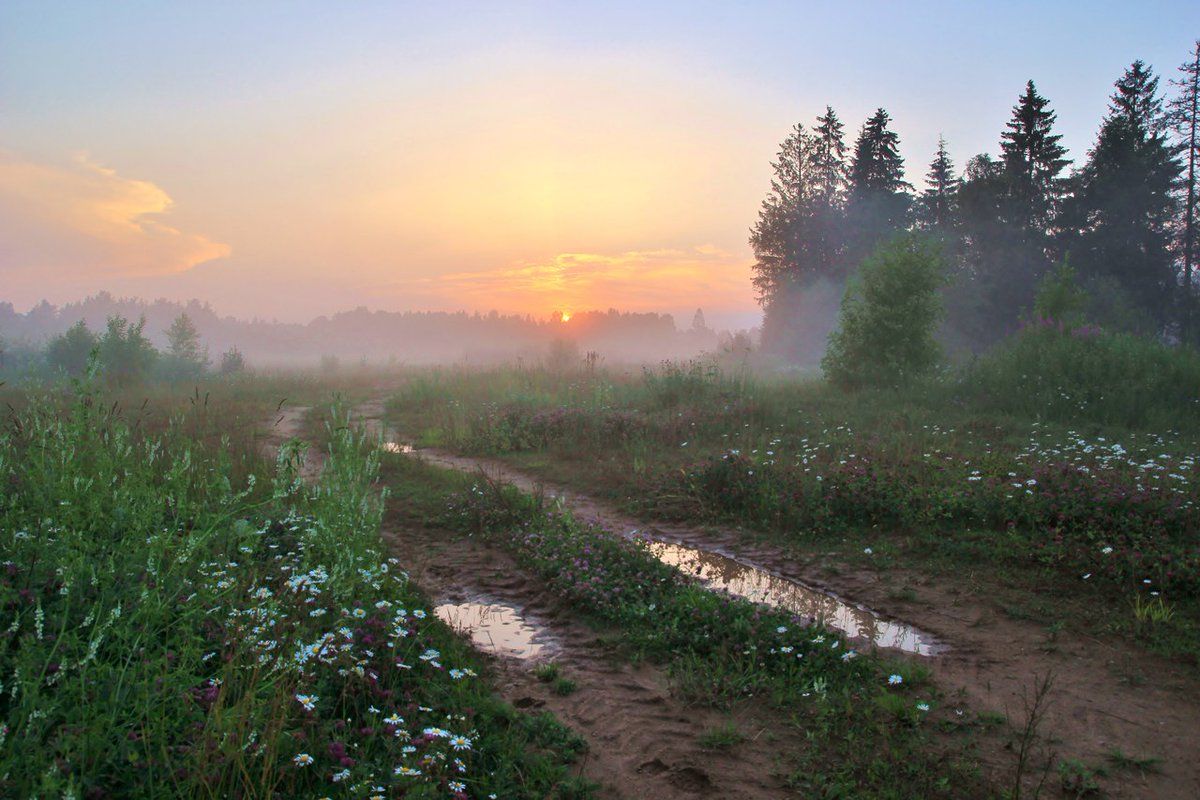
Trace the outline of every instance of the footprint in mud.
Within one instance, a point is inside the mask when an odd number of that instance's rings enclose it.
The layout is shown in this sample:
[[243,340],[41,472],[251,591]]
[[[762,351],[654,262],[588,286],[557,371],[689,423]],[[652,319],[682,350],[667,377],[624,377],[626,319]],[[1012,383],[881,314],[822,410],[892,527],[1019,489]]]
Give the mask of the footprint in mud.
[[671,780],[677,786],[688,791],[699,792],[710,791],[713,787],[712,780],[706,772],[696,767],[689,766],[671,770]]
[[637,771],[638,773],[654,775],[658,775],[663,773],[669,771],[669,767],[659,759],[655,759],[645,762],[638,766]]

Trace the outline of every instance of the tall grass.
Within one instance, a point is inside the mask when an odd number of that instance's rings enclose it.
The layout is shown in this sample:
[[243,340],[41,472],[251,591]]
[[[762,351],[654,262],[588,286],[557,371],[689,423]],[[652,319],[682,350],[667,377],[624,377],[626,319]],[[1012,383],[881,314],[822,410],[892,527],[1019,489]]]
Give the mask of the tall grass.
[[1085,327],[1069,330],[1048,322],[1029,326],[999,348],[967,368],[960,381],[961,391],[974,408],[1069,424],[1084,424],[1142,429],[1195,431],[1200,425],[1200,353],[1188,347],[1169,347],[1151,339]]
[[13,415],[0,438],[0,636],[0,795],[19,797],[364,797],[402,791],[412,798],[471,794],[537,797],[568,781],[562,763],[578,746],[558,727],[525,720],[492,699],[465,645],[438,623],[396,562],[383,556],[378,535],[383,499],[373,485],[379,462],[376,444],[336,419],[330,430],[327,464],[314,487],[298,480],[298,446],[285,447],[274,475],[255,471],[231,480],[236,451],[228,441],[207,444],[194,434],[195,419],[177,415],[160,433],[140,430],[96,389],[84,383],[68,408],[41,396]]

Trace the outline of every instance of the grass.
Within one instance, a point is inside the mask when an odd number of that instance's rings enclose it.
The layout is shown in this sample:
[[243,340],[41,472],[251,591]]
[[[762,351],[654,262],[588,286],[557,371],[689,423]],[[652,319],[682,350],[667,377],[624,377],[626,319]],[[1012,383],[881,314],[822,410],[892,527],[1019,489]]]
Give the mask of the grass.
[[560,675],[560,666],[555,662],[546,662],[537,665],[534,670],[534,674],[537,679],[542,682],[549,683],[555,681]]
[[1158,771],[1162,762],[1161,758],[1149,756],[1145,757],[1130,756],[1119,749],[1113,749],[1107,755],[1108,761],[1117,769],[1133,771],[1143,774]]
[[[389,421],[414,442],[507,459],[521,467],[615,502],[638,515],[762,531],[798,553],[832,553],[831,563],[879,569],[881,564],[949,579],[973,570],[1010,606],[1037,604],[1070,614],[1071,605],[1105,607],[1106,615],[1078,615],[1092,634],[1100,627],[1187,662],[1200,663],[1200,565],[1194,412],[1184,407],[1171,428],[1155,430],[1124,427],[1118,415],[1098,414],[1069,426],[977,401],[964,385],[945,379],[899,391],[842,393],[816,381],[761,378],[696,362],[637,373],[597,370],[565,375],[536,369],[432,370],[414,372],[388,405]],[[1150,604],[1163,597],[1176,614],[1152,628],[1139,624],[1126,605],[1133,594]],[[873,547],[874,559],[860,556],[864,547]]]
[[[988,797],[988,792],[973,763],[971,729],[945,708],[926,670],[855,652],[839,634],[818,625],[710,590],[656,559],[644,546],[575,521],[570,514],[505,485],[478,482],[478,478],[432,467],[407,457],[388,458],[383,475],[396,490],[396,523],[418,520],[484,537],[507,550],[583,618],[618,634],[625,658],[659,663],[668,671],[674,694],[684,700],[729,708],[748,701],[770,703],[782,725],[805,743],[782,754],[797,789],[831,793],[853,791],[855,797]],[[564,680],[556,666],[542,665],[536,675],[558,688]],[[906,674],[901,685],[889,685],[888,676],[901,670]],[[951,734],[941,733],[940,722],[947,722]]]
[[[30,797],[186,797],[363,796],[401,790],[408,796],[584,796],[591,790],[568,772],[583,741],[549,718],[529,718],[494,698],[478,657],[428,611],[429,603],[379,545],[381,498],[374,485],[379,455],[363,434],[342,426],[330,430],[327,466],[312,487],[297,480],[297,446],[286,446],[276,469],[263,464],[254,437],[230,438],[215,405],[195,397],[175,402],[170,417],[154,416],[151,404],[129,415],[112,397],[85,383],[72,396],[32,392],[14,406],[0,436],[0,478],[7,487],[0,502],[0,599],[5,645],[0,651],[0,738],[0,795]],[[261,405],[261,387],[231,403],[247,410]]]
[[703,748],[711,750],[728,750],[740,744],[746,740],[746,736],[733,723],[729,722],[708,730],[700,737],[699,742]]

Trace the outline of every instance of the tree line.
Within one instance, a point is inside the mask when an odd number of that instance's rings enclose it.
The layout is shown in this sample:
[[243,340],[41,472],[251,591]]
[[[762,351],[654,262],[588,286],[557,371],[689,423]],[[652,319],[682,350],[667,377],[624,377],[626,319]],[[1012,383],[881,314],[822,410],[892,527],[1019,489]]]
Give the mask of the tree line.
[[1190,342],[1200,339],[1200,316],[1197,312],[1197,159],[1200,154],[1200,47],[1199,41],[1166,92],[1160,90],[1160,78],[1144,61],[1134,61],[1117,80],[1094,143],[1076,169],[1056,130],[1057,115],[1031,79],[1019,96],[999,140],[999,157],[983,153],[970,158],[960,172],[944,139],[940,139],[919,194],[908,180],[890,114],[881,107],[862,125],[852,145],[847,144],[844,125],[831,106],[809,126],[797,124],[782,143],[773,164],[773,180],[749,239],[755,255],[754,284],[764,311],[763,346],[795,361],[816,361],[834,320],[828,303],[815,307],[812,296],[837,296],[866,257],[882,243],[902,233],[918,231],[939,243],[948,267],[942,336],[953,348],[977,351],[1009,333],[1031,314],[1038,284],[1057,264],[1068,263],[1086,292],[1089,318],[1114,329]]
[[[153,376],[170,380],[192,380],[208,372],[212,364],[207,348],[202,346],[198,330],[187,313],[180,313],[165,331],[166,347],[160,352],[145,334],[146,321],[143,316],[135,323],[119,315],[110,316],[103,331],[93,332],[82,319],[63,332],[47,341],[42,355],[46,367],[73,376],[81,376],[94,368],[102,371],[108,381],[124,385],[140,382]],[[242,372],[246,364],[240,351],[234,346],[221,355],[218,368],[223,375]]]

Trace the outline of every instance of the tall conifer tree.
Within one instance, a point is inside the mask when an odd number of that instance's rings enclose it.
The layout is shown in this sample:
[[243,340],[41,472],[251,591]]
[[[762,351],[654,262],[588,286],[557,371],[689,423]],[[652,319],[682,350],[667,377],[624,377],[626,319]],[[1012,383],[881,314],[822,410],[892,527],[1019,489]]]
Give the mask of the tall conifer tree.
[[919,221],[924,228],[950,231],[955,227],[957,214],[957,196],[959,183],[944,137],[939,136],[938,148],[926,176],[926,188],[921,197],[918,212]]
[[1071,260],[1087,278],[1107,277],[1115,280],[1133,302],[1160,325],[1168,320],[1176,283],[1173,253],[1173,227],[1178,207],[1176,188],[1181,169],[1177,149],[1166,137],[1167,120],[1158,90],[1158,79],[1144,63],[1136,60],[1116,83],[1108,111],[1087,162],[1077,176],[1077,191],[1064,218],[1070,223]]
[[1183,280],[1188,321],[1185,331],[1189,339],[1195,339],[1195,333],[1192,329],[1194,296],[1194,274],[1200,254],[1199,234],[1197,222],[1197,169],[1200,158],[1200,40],[1196,40],[1191,58],[1178,68],[1182,76],[1172,82],[1181,93],[1169,103],[1168,120],[1181,145],[1184,169],[1182,190],[1183,199],[1183,216],[1179,234],[1179,250],[1183,260]]
[[883,239],[907,227],[911,202],[910,187],[904,178],[904,160],[898,153],[899,136],[889,128],[890,117],[884,108],[879,108],[864,124],[857,138],[849,171],[849,187],[847,219],[852,235],[849,255],[852,263],[859,261]]
[[1035,238],[1048,233],[1065,188],[1060,174],[1069,163],[1065,149],[1060,143],[1061,135],[1052,132],[1058,115],[1049,108],[1049,101],[1038,93],[1033,81],[1029,80],[1001,137],[1001,149],[1007,187],[1006,218],[1028,237]]

